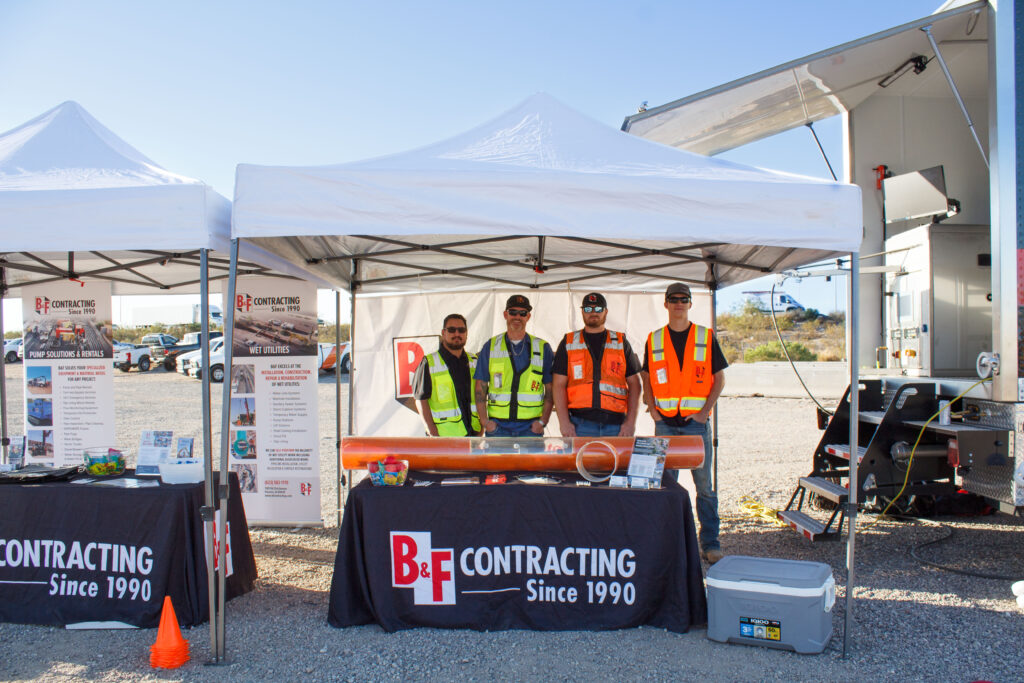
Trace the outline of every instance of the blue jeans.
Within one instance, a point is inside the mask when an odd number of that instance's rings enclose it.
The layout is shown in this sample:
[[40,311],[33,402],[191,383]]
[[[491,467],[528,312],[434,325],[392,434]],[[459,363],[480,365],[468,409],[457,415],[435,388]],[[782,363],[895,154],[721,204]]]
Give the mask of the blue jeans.
[[486,432],[486,436],[493,437],[512,437],[529,436],[538,437],[542,434],[535,434],[531,429],[531,425],[536,420],[522,420],[518,421],[504,420],[494,420],[497,425],[496,429],[492,432]]
[[[719,518],[717,492],[712,489],[712,449],[710,429],[710,421],[704,424],[691,420],[681,427],[671,426],[659,421],[655,423],[655,435],[660,436],[697,435],[703,437],[704,453],[704,462],[701,468],[690,470],[697,494],[696,509],[700,528],[699,539],[702,551],[715,550],[720,549],[719,537],[720,517]],[[676,470],[675,475],[678,481],[680,471]]]
[[570,421],[574,425],[577,436],[584,437],[613,437],[618,436],[621,426],[617,424],[607,424],[581,418],[570,415]]

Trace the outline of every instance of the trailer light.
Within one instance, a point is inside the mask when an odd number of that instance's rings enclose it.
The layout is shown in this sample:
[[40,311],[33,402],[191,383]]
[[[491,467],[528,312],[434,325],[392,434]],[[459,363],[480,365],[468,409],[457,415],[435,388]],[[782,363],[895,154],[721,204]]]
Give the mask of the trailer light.
[[957,439],[949,439],[947,443],[947,462],[951,467],[956,468],[960,466],[959,451]]

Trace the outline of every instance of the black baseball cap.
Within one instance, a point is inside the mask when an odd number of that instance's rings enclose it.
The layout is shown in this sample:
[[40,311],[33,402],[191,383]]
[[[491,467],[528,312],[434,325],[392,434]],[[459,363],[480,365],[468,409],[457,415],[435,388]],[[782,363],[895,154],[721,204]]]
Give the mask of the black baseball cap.
[[602,294],[594,292],[586,295],[583,299],[581,306],[599,306],[607,308],[607,303],[605,298]]
[[683,283],[677,282],[668,286],[665,293],[665,299],[673,295],[684,295],[691,298],[691,292],[689,286]]
[[520,295],[511,295],[506,302],[505,311],[513,308],[524,309],[528,311],[532,311],[532,307],[527,297]]

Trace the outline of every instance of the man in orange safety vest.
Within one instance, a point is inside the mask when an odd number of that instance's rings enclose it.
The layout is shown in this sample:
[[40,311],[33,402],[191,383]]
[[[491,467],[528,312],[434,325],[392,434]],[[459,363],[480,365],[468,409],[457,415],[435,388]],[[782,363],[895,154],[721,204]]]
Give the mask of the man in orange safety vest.
[[595,292],[586,295],[580,305],[585,328],[568,333],[561,341],[555,354],[552,370],[554,403],[562,436],[633,436],[640,394],[639,363],[625,335],[605,328],[608,310],[604,295]]
[[668,325],[650,333],[647,340],[642,371],[644,401],[655,423],[655,434],[659,436],[698,435],[703,438],[705,455],[703,467],[691,471],[697,494],[696,506],[700,530],[699,539],[704,559],[712,564],[723,557],[719,541],[719,518],[717,494],[712,485],[712,449],[708,418],[724,387],[724,371],[728,364],[712,330],[689,321],[692,298],[689,286],[683,283],[674,283],[667,287],[664,304],[669,316]]

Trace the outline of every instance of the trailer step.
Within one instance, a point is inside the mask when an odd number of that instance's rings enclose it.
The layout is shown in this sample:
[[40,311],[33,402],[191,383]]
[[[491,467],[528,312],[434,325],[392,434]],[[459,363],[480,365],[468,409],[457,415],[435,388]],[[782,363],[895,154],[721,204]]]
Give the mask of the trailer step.
[[778,519],[785,523],[809,540],[814,541],[816,537],[824,538],[833,537],[836,533],[826,533],[826,528],[824,524],[804,513],[796,510],[784,510],[776,512]]
[[880,424],[885,416],[885,411],[868,411],[864,410],[859,412],[860,420],[863,422],[868,422],[876,424]]
[[799,482],[802,487],[813,492],[819,496],[837,503],[843,503],[847,501],[849,492],[847,488],[833,481],[818,477],[800,477]]
[[[834,456],[849,460],[850,448],[848,444],[829,444],[824,447],[825,452]],[[862,460],[867,450],[867,446],[858,446],[858,465]]]

